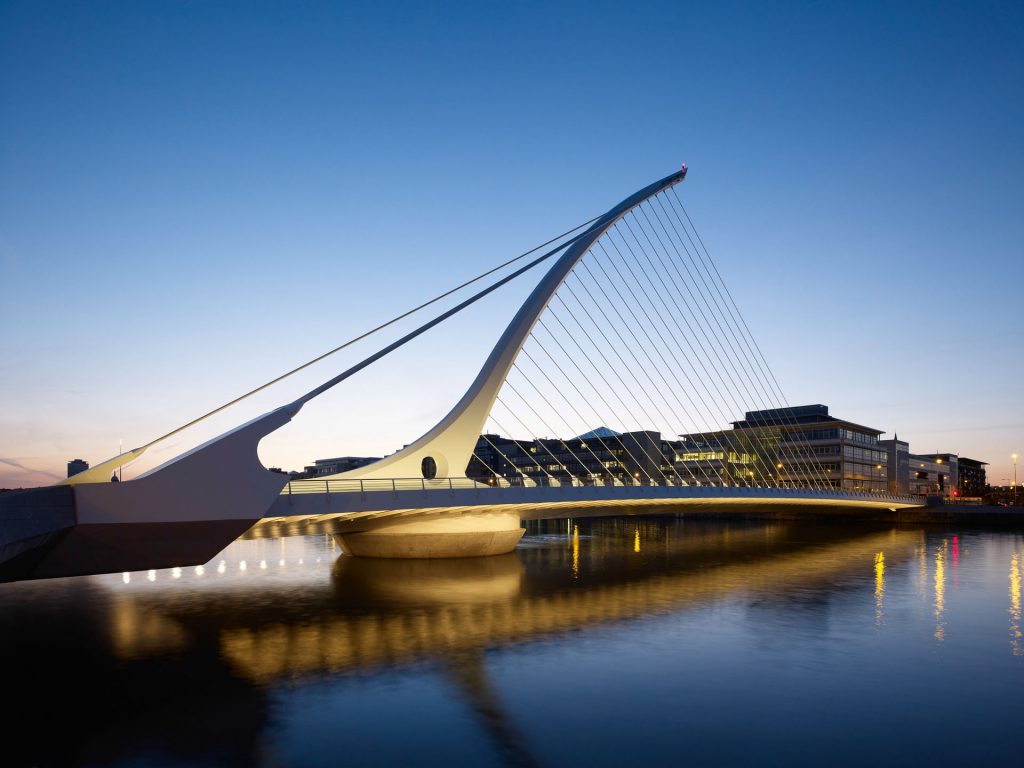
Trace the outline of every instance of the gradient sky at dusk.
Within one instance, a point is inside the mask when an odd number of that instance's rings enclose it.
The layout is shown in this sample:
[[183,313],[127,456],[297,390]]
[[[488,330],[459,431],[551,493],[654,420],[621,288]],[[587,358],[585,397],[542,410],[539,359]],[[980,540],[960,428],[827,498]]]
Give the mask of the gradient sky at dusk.
[[[448,287],[595,215],[686,161],[692,171],[680,192],[791,403],[824,402],[835,414],[909,439],[912,451],[953,451],[988,461],[993,484],[1010,476],[1010,452],[1024,453],[1024,44],[1024,4],[1012,3],[391,3],[1,2],[0,19],[0,487],[53,482],[73,456],[96,462],[150,439]],[[419,436],[457,400],[529,287],[532,275],[315,402],[260,449],[265,462],[295,470],[321,456],[386,454]],[[197,431],[192,443],[266,410],[367,354],[383,341],[356,349]],[[190,444],[175,441],[159,458]]]

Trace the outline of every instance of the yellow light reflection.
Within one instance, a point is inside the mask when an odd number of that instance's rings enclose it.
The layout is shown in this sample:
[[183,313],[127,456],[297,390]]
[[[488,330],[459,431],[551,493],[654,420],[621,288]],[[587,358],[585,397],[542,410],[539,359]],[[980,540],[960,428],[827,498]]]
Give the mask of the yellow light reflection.
[[636,553],[640,553],[640,534],[638,526],[635,530],[634,545],[633,551]]
[[147,610],[140,606],[129,592],[121,595],[112,605],[110,616],[110,635],[116,655],[121,658],[136,658],[179,650],[187,644],[187,636],[183,628],[174,621],[155,612]]
[[1020,561],[1019,553],[1015,552],[1012,557],[1009,576],[1010,582],[1010,613],[1011,619],[1010,624],[1011,646],[1013,655],[1017,656],[1024,655],[1024,649],[1021,644],[1022,633],[1020,628],[1021,614],[1021,584]]
[[572,546],[572,571],[574,579],[579,577],[579,536],[578,525],[573,525]]
[[880,624],[883,616],[883,606],[885,586],[885,559],[884,552],[878,552],[875,557],[874,567],[875,577],[876,624]]
[[934,578],[935,610],[936,627],[934,637],[941,642],[944,638],[944,623],[943,619],[945,590],[945,569],[948,547],[948,540],[943,540],[942,545],[936,548],[935,557],[935,574]]
[[927,579],[927,549],[926,544],[922,543],[917,553],[919,566],[918,575],[918,593],[924,598]]
[[[895,542],[885,533],[777,554],[769,558],[749,557],[745,550],[716,567],[653,574],[644,578],[581,583],[571,590],[521,590],[521,567],[515,555],[492,566],[479,564],[484,573],[470,577],[471,586],[454,588],[462,597],[452,598],[450,590],[467,581],[464,563],[437,561],[410,570],[396,561],[376,563],[345,558],[355,571],[340,571],[339,583],[351,586],[351,595],[377,600],[386,595],[402,602],[384,610],[354,613],[328,611],[310,619],[266,622],[263,611],[246,612],[219,634],[220,653],[244,679],[263,684],[323,672],[332,674],[348,670],[371,670],[431,656],[452,656],[461,651],[479,652],[535,638],[548,638],[590,627],[718,604],[734,595],[751,594],[769,599],[806,588],[806,584],[829,584],[865,573],[867,564],[884,547],[889,570],[902,564],[921,541],[918,532],[900,532]],[[588,539],[588,558],[601,555],[603,542]],[[215,595],[207,605],[222,606],[228,595]],[[571,541],[580,537],[572,528],[564,555],[573,551]],[[409,578],[422,568],[431,578]],[[167,607],[156,601],[157,613]],[[409,584],[418,585],[410,597]],[[734,542],[744,537],[734,531]]]

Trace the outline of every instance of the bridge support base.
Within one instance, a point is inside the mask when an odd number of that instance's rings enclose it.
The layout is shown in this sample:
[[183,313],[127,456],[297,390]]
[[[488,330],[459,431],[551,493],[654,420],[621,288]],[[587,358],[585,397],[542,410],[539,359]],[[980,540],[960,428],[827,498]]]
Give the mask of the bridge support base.
[[412,559],[478,557],[512,553],[524,533],[517,514],[466,514],[429,520],[417,520],[374,530],[334,535],[335,540],[345,553],[359,557]]

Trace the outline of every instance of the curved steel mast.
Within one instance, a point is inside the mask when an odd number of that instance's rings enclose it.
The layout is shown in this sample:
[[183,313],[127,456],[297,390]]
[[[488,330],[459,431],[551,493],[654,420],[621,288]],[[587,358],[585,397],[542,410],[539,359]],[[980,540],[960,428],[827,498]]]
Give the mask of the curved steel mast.
[[519,352],[541,314],[573,268],[599,238],[625,215],[648,199],[683,180],[687,171],[685,163],[680,170],[638,191],[609,210],[567,248],[532,292],[501,336],[473,382],[458,403],[436,426],[414,442],[396,453],[370,465],[333,476],[340,478],[375,478],[420,477],[424,461],[432,458],[437,477],[464,477],[466,468],[497,396]]

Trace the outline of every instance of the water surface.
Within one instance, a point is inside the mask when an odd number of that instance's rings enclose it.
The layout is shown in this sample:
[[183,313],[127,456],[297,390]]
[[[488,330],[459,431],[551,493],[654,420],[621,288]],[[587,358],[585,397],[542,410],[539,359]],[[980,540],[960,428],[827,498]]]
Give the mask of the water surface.
[[204,567],[0,586],[0,645],[6,665],[3,764],[127,766],[544,765],[947,765],[1020,764],[1018,725],[1024,715],[1024,667],[1020,583],[1024,560],[1024,536],[1004,532],[792,522],[731,522],[632,518],[535,524],[512,556],[454,561],[375,561],[341,557],[328,537],[238,541]]

